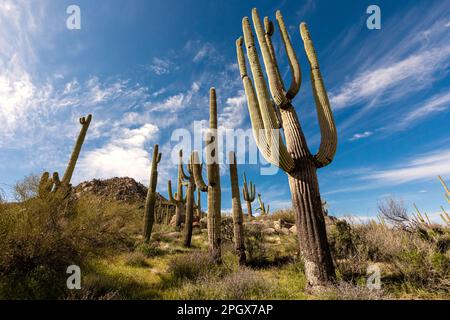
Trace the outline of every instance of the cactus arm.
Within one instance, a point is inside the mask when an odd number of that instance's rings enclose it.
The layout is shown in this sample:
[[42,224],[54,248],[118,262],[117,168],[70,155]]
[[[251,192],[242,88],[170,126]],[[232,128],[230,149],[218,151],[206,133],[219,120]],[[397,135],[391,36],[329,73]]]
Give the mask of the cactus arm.
[[276,13],[276,18],[280,31],[285,49],[288,59],[292,76],[291,84],[286,96],[287,100],[292,100],[297,94],[300,88],[302,79],[301,74],[301,70],[299,62],[294,49],[293,48],[290,38],[281,13],[278,9]]
[[317,168],[323,167],[332,162],[337,148],[337,132],[335,123],[327,93],[325,89],[319,67],[317,56],[306,24],[302,23],[300,26],[300,31],[304,44],[305,49],[311,68],[311,79],[319,122],[321,134],[321,141],[318,153],[314,157]]
[[193,173],[196,186],[203,192],[204,192],[208,191],[208,187],[206,183],[204,181],[202,175],[202,167],[199,162],[198,154],[197,152],[193,152],[193,157],[194,161],[192,165],[193,165]]
[[276,56],[271,37],[273,36],[274,30],[274,26],[272,21],[267,17],[266,18],[265,16],[264,21],[265,39],[267,44],[270,55],[274,64],[275,69],[276,73],[275,76],[277,77],[277,81],[280,83],[282,88],[284,88],[284,85],[278,65]]
[[239,67],[241,76],[243,83],[244,89],[247,99],[247,103],[251,120],[252,127],[253,131],[253,135],[256,143],[259,149],[266,159],[270,157],[270,147],[266,139],[264,132],[264,125],[259,106],[255,91],[252,82],[247,73],[246,64],[243,49],[242,50],[243,39],[241,36],[236,42],[236,47]]
[[[283,143],[279,130],[275,130],[279,125],[275,111],[267,89],[264,77],[259,60],[255,45],[252,31],[250,25],[249,20],[246,16],[242,21],[243,27],[244,38],[247,50],[247,54],[250,64],[256,88],[256,95],[258,102],[259,110],[263,123],[264,132],[266,136],[265,140],[269,147],[269,151],[264,148],[259,149],[267,161],[281,168],[287,172],[291,172],[294,168],[294,162],[291,155],[287,151],[286,147]],[[253,119],[252,116],[250,103],[249,105],[250,116],[252,121],[252,126],[254,126],[253,122],[260,119]],[[257,132],[256,134],[261,136],[260,132]],[[242,68],[243,63],[239,63]],[[251,98],[247,95],[248,100]],[[257,123],[257,127],[261,126]],[[255,133],[255,127],[254,128],[254,135]],[[262,26],[260,26],[262,32]]]
[[177,202],[176,201],[173,195],[172,190],[171,180],[168,180],[168,192],[169,202],[173,204],[173,203]]
[[[275,103],[279,106],[283,106],[290,102],[286,98],[286,94],[277,72],[278,68],[270,52],[269,47],[266,41],[265,33],[258,13],[255,7],[252,11],[252,18],[255,30],[260,47],[266,71],[268,77],[270,90]],[[247,37],[246,42],[247,44]],[[261,100],[260,103],[261,106]]]
[[92,118],[91,113],[86,117],[82,117],[79,121],[82,126],[75,145],[73,150],[68,164],[62,180],[62,183],[69,186],[75,167],[77,161],[88,129]]
[[189,175],[188,177],[184,171],[183,166],[183,153],[181,149],[179,152],[179,162],[178,167],[179,177],[181,181],[185,180],[189,180]]

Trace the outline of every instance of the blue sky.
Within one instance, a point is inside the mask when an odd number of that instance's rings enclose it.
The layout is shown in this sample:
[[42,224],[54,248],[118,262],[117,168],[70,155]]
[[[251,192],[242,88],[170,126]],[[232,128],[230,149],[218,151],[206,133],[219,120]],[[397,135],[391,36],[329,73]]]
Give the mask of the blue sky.
[[[242,33],[241,18],[250,15],[252,7],[258,7],[261,16],[274,18],[276,9],[281,9],[302,67],[303,85],[294,102],[311,149],[316,151],[320,138],[309,79],[309,70],[298,29],[300,22],[307,22],[316,48],[338,128],[339,144],[334,163],[318,171],[322,196],[329,202],[331,214],[339,215],[374,216],[378,201],[389,196],[399,197],[412,209],[413,202],[428,213],[436,213],[445,200],[436,176],[440,174],[450,182],[450,4],[446,1],[328,1],[323,0],[287,1],[118,1],[48,1],[2,0],[0,6],[0,187],[8,192],[14,183],[25,175],[46,170],[63,172],[78,130],[77,118],[88,113],[94,116],[74,177],[74,183],[94,178],[130,176],[146,184],[148,180],[150,154],[154,143],[159,143],[163,152],[158,189],[166,195],[166,179],[176,176],[176,167],[167,159],[176,143],[169,141],[173,130],[179,128],[192,129],[193,121],[208,120],[208,90],[212,86],[217,88],[220,124],[228,128],[250,129],[247,106],[236,64],[235,41]],[[291,205],[286,175],[281,171],[275,176],[259,176],[259,165],[243,165],[238,169],[257,183],[257,190],[274,209]],[[75,3],[81,8],[82,30],[67,30],[66,7]],[[381,6],[382,30],[368,30],[366,8],[372,4]],[[274,39],[283,75],[289,80],[290,74],[277,30]],[[228,171],[222,176],[223,196],[222,208],[231,208]]]

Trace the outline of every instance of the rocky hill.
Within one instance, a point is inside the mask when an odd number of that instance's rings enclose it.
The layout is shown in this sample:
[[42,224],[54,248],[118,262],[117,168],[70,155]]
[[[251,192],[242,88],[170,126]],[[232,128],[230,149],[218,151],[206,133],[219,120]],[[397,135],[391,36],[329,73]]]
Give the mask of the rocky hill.
[[[129,203],[140,203],[144,204],[147,193],[147,187],[131,178],[127,177],[117,177],[104,180],[96,179],[89,181],[85,181],[74,187],[74,194],[77,199],[84,194],[91,194],[106,200],[111,200]],[[157,195],[160,200],[167,201],[167,199],[158,193]]]

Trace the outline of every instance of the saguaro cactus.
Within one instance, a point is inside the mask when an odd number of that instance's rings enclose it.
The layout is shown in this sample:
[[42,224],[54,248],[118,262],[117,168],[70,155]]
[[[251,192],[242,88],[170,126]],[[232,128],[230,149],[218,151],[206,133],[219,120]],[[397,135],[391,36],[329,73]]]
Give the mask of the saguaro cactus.
[[153,150],[153,156],[152,160],[150,181],[146,199],[144,215],[144,230],[143,234],[145,243],[146,241],[147,243],[150,239],[155,217],[156,188],[158,175],[157,168],[158,165],[161,160],[161,153],[158,152],[159,147],[156,143]]
[[236,159],[235,153],[231,151],[229,155],[230,159],[230,174],[232,194],[232,211],[234,230],[234,235],[235,249],[238,255],[240,264],[245,264],[246,260],[245,248],[244,241],[244,233],[243,216],[241,204],[238,177]]
[[191,246],[192,231],[192,227],[194,215],[194,199],[195,185],[195,181],[193,173],[192,160],[192,154],[187,166],[188,170],[189,176],[185,175],[181,161],[180,163],[180,167],[179,171],[182,173],[183,183],[187,188],[186,195],[186,210],[184,230],[184,246],[189,247]]
[[261,194],[258,193],[258,199],[260,207],[257,209],[255,210],[259,210],[262,216],[263,215],[268,215],[270,210],[270,205],[265,206],[264,202],[262,201]]
[[221,236],[220,232],[221,220],[221,199],[220,176],[219,165],[217,159],[218,150],[217,139],[217,110],[216,93],[214,88],[210,88],[210,128],[208,135],[206,146],[207,154],[207,170],[208,184],[205,183],[202,176],[202,167],[199,161],[198,152],[193,152],[193,170],[196,186],[203,192],[208,192],[207,197],[208,207],[207,222],[209,250],[211,255],[216,263],[221,263]]
[[[236,43],[239,68],[245,91],[255,139],[259,149],[267,161],[278,166],[287,173],[296,219],[300,249],[304,263],[309,286],[321,286],[335,280],[335,273],[327,239],[316,170],[331,163],[336,151],[337,143],[337,133],[327,94],[323,83],[316,54],[311,39],[310,34],[305,23],[300,24],[300,32],[311,69],[311,79],[322,139],[317,154],[312,155],[308,147],[295,110],[291,102],[300,89],[301,79],[300,65],[298,61],[280,11],[276,12],[276,17],[292,73],[292,80],[289,89],[285,89],[280,73],[271,39],[274,31],[273,24],[266,16],[263,29],[257,10],[253,9],[252,14],[253,22],[263,59],[272,97],[270,97],[259,60],[249,19],[245,17],[242,22],[247,55],[250,64],[256,91],[248,74],[242,44],[242,36]],[[285,134],[286,146],[282,140],[279,130],[282,127]]]
[[255,186],[250,180],[249,182],[250,190],[247,185],[246,176],[244,172],[243,192],[243,197],[246,202],[247,208],[247,215],[250,217],[252,217],[252,203],[255,199]]
[[201,205],[201,190],[197,188],[197,209],[196,207],[197,212],[197,216],[199,220],[203,218],[203,215]]
[[176,219],[175,224],[177,228],[181,226],[182,218],[184,214],[184,205],[186,201],[186,198],[183,198],[183,185],[184,175],[182,161],[183,154],[181,149],[179,152],[178,179],[177,191],[174,196],[172,195],[171,180],[168,181],[168,189],[169,199],[176,207],[175,211],[175,215]]
[[51,179],[48,172],[44,172],[41,178],[39,186],[39,197],[43,198],[48,197],[50,193],[57,194],[60,198],[64,198],[68,196],[70,192],[71,188],[70,182],[84,141],[92,118],[91,113],[86,117],[82,117],[78,120],[82,126],[75,145],[62,180],[60,181],[58,172],[54,172]]

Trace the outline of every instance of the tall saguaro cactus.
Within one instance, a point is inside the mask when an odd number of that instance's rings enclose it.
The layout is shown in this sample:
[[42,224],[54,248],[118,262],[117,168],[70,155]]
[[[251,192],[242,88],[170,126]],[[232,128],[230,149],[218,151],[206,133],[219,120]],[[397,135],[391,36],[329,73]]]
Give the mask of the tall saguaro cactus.
[[183,169],[182,160],[183,154],[181,149],[179,152],[178,179],[177,191],[174,196],[172,193],[171,180],[168,181],[168,191],[169,199],[175,206],[175,215],[176,219],[175,223],[176,227],[181,227],[181,220],[184,213],[184,205],[186,200],[183,196],[183,187],[184,173]]
[[265,206],[265,203],[262,201],[261,194],[258,194],[258,199],[260,207],[257,209],[255,210],[260,210],[261,215],[269,215],[270,207],[270,205]]
[[161,153],[159,153],[159,147],[156,143],[153,150],[153,156],[152,160],[150,181],[146,199],[144,215],[144,230],[143,234],[145,243],[146,241],[147,243],[150,239],[155,217],[156,188],[157,184],[158,173],[157,168],[158,165],[161,160]]
[[220,232],[221,220],[221,199],[220,174],[219,165],[217,159],[218,152],[217,133],[217,110],[216,93],[214,88],[210,88],[210,127],[206,144],[207,156],[207,171],[208,183],[205,183],[202,176],[202,167],[199,161],[198,152],[193,152],[193,170],[196,186],[203,192],[208,192],[207,197],[208,207],[207,222],[209,250],[211,255],[216,263],[221,263],[221,236]]
[[230,158],[230,174],[232,194],[232,213],[234,229],[234,235],[235,249],[238,255],[240,264],[245,264],[246,260],[245,248],[244,241],[244,233],[243,216],[240,195],[237,167],[236,161],[236,157],[234,152],[230,152],[229,156]]
[[90,114],[86,117],[82,117],[78,120],[82,126],[72,153],[63,177],[62,181],[60,180],[58,172],[54,172],[51,179],[48,172],[44,172],[41,178],[39,185],[39,197],[43,198],[48,197],[51,193],[56,194],[57,192],[60,197],[65,198],[70,192],[71,187],[70,183],[75,167],[91,121],[93,116]]
[[192,154],[187,165],[189,176],[186,175],[183,169],[181,159],[180,162],[180,166],[179,171],[182,173],[183,185],[185,185],[187,189],[186,192],[186,211],[184,229],[184,247],[191,247],[192,232],[194,213],[194,194],[196,186],[195,185],[195,181],[193,173]]
[[77,161],[83,144],[85,139],[88,128],[92,119],[92,115],[90,113],[87,117],[83,117],[78,120],[82,126],[80,132],[73,150],[65,172],[61,182],[62,184],[66,185],[70,184],[70,181],[72,177],[75,167]]
[[255,186],[250,180],[249,182],[250,190],[248,187],[245,173],[244,172],[243,192],[243,197],[246,202],[247,207],[247,211],[248,217],[252,217],[252,203],[255,199]]
[[197,188],[197,204],[196,202],[197,210],[197,216],[199,220],[203,218],[203,216],[201,204],[201,190]]
[[[259,59],[249,19],[245,17],[242,22],[243,31],[248,60],[250,64],[256,91],[248,74],[242,43],[242,36],[236,43],[239,68],[245,91],[255,139],[259,149],[267,161],[278,166],[287,173],[296,219],[300,249],[304,263],[309,286],[313,287],[327,284],[335,279],[335,272],[327,239],[316,170],[331,163],[337,149],[337,132],[331,109],[320,71],[317,58],[306,23],[300,24],[300,32],[311,69],[311,79],[322,139],[317,154],[312,155],[308,147],[295,110],[292,104],[292,100],[300,90],[301,78],[300,66],[280,11],[275,14],[291,69],[292,79],[289,89],[285,88],[276,59],[271,37],[274,31],[273,23],[266,17],[264,21],[264,29],[257,11],[253,9],[252,14],[253,22],[263,59],[271,93],[270,97]],[[286,145],[284,144],[279,133],[280,127],[284,130]]]

